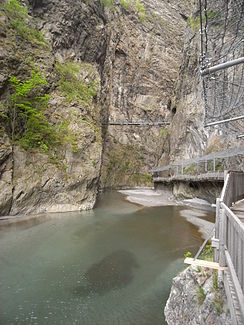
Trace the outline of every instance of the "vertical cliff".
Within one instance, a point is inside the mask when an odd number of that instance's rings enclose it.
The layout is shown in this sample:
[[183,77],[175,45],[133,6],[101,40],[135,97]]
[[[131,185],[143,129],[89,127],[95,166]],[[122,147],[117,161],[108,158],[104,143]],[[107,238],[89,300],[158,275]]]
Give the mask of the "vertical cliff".
[[[141,18],[133,10],[125,9],[116,3],[116,8],[105,8],[105,12],[111,25],[111,35],[105,62],[106,78],[106,103],[107,121],[136,122],[146,123],[167,121],[171,121],[171,98],[174,92],[175,83],[178,77],[178,73],[182,58],[182,50],[184,46],[184,33],[187,23],[187,16],[191,14],[192,4],[187,1],[159,1],[151,0],[143,3],[146,11],[145,17]],[[169,148],[168,127],[144,126],[115,126],[109,125],[105,127],[104,138],[104,146],[101,183],[102,187],[130,185],[145,185],[150,184],[149,170],[163,160],[168,159]]]
[[[187,18],[193,9],[191,1],[161,1],[151,0],[147,2],[107,1],[30,0],[26,1],[11,0],[1,3],[0,25],[1,51],[0,100],[1,146],[0,153],[1,175],[0,182],[4,189],[0,195],[1,215],[43,211],[51,211],[85,209],[93,207],[99,183],[103,187],[150,184],[149,169],[160,162],[167,160],[170,148],[168,128],[143,126],[109,126],[108,121],[129,122],[133,121],[146,123],[170,121],[172,113],[171,101],[181,62],[184,43],[184,31],[187,24]],[[41,111],[44,128],[39,125],[36,133],[30,122],[36,115],[37,111],[28,112],[26,107],[16,110],[17,105],[22,105],[19,97],[14,107],[18,122],[11,112],[12,100],[16,90],[9,77],[14,76],[23,87],[30,82],[34,72],[45,81],[27,94],[28,100],[39,96],[49,96],[48,106]],[[18,127],[12,135],[12,127],[16,122]],[[48,135],[46,129],[53,133]]]
[[[96,62],[101,49],[99,41],[104,42],[97,27],[102,23],[98,9],[94,6],[79,2],[74,4],[63,2],[35,1],[27,10],[27,3],[21,5],[17,0],[1,4],[0,21],[0,54],[1,77],[0,82],[1,108],[0,122],[1,130],[1,174],[0,215],[47,211],[68,211],[93,208],[95,202],[99,179],[101,162],[102,144],[100,119],[101,109],[100,96],[101,92],[99,66]],[[93,30],[93,46],[84,46],[86,34]],[[40,106],[42,95],[49,99],[46,108]],[[83,38],[79,30],[84,32]]]

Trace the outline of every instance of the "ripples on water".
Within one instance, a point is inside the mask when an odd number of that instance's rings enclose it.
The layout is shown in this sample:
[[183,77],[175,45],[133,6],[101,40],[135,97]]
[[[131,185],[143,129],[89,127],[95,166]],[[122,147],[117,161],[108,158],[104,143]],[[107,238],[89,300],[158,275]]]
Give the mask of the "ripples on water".
[[95,211],[76,213],[55,214],[45,220],[35,221],[21,226],[2,229],[0,233],[0,324],[71,324],[94,325],[153,325],[164,324],[163,309],[169,293],[172,278],[183,268],[183,256],[185,251],[195,251],[202,241],[196,228],[179,215],[179,207],[166,207],[144,208],[126,202],[120,194],[114,192],[102,194]]

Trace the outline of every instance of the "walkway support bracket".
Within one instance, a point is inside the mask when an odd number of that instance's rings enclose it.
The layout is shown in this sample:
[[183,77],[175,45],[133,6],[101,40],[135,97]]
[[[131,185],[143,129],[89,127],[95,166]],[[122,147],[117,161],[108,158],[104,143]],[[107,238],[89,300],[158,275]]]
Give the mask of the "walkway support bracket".
[[216,65],[212,67],[206,68],[207,69],[200,70],[201,76],[205,76],[216,72],[220,70],[226,69],[233,66],[244,63],[244,57],[240,57],[240,58]]

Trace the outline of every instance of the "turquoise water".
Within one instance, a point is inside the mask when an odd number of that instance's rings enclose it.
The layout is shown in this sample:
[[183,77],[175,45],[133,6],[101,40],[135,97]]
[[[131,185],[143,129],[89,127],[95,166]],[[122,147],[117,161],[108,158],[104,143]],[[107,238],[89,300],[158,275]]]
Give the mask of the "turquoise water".
[[78,213],[55,214],[43,220],[28,223],[0,230],[0,324],[73,324],[96,325],[151,325],[164,324],[163,309],[169,294],[172,279],[183,267],[183,256],[186,251],[195,252],[202,242],[200,235],[196,228],[179,215],[179,207],[165,207],[143,208],[125,201],[119,193],[111,192],[102,195],[93,211]]

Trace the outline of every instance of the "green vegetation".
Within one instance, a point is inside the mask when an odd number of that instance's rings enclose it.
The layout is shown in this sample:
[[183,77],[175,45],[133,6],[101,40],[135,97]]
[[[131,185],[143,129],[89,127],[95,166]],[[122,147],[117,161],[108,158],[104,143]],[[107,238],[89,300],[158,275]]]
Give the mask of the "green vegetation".
[[114,0],[100,0],[100,3],[107,7],[109,7],[109,8],[113,6],[113,4]]
[[30,17],[28,14],[28,9],[21,4],[19,0],[8,0],[7,2],[2,5],[1,4],[1,8],[5,13],[9,20],[10,24],[17,32],[23,39],[25,39],[30,42],[39,45],[46,45],[44,38],[42,33],[35,28],[31,27],[30,24]]
[[200,285],[199,284],[197,293],[198,301],[199,305],[202,305],[206,297],[206,295],[202,286]]
[[219,288],[218,283],[218,274],[216,270],[214,270],[213,273],[213,282],[212,286],[213,290],[217,290]]
[[199,29],[200,25],[200,17],[198,16],[199,17],[195,17],[191,16],[193,17],[188,17],[187,21],[189,26],[196,32]]
[[215,310],[218,316],[220,315],[223,309],[223,300],[220,291],[218,283],[218,274],[216,270],[213,271],[213,275],[212,292],[214,293],[214,297],[213,304]]
[[188,251],[184,254],[184,258],[191,257],[192,257],[192,253]]
[[191,164],[183,168],[184,174],[186,174],[195,175],[197,172],[196,164]]
[[50,123],[46,114],[46,110],[50,96],[43,91],[43,87],[47,86],[47,82],[37,71],[32,71],[31,77],[23,82],[13,76],[9,79],[12,90],[12,93],[9,99],[4,112],[1,111],[0,122],[5,122],[5,130],[9,135],[13,144],[17,143],[22,146],[25,150],[39,149],[43,152],[48,153],[51,147],[52,149],[55,157],[58,145],[69,143],[72,145],[73,151],[77,151],[77,141],[74,135],[68,131],[69,122],[64,119],[57,125]]
[[136,185],[145,184],[150,184],[152,181],[151,175],[146,173],[136,173],[132,175],[132,179],[135,183]]
[[45,110],[50,96],[46,94],[42,95],[42,87],[47,85],[46,79],[45,81],[38,72],[32,71],[32,77],[23,83],[15,77],[10,77],[10,82],[11,86],[14,91],[9,100],[9,105],[8,105],[10,125],[11,135],[12,142],[18,141],[25,149],[39,147],[44,151],[48,151],[49,144],[55,141],[55,133],[52,126],[49,123],[45,115]]
[[87,125],[91,129],[92,129],[95,134],[96,134],[96,138],[97,142],[101,144],[102,140],[101,127],[98,127],[93,121],[86,119],[81,119],[80,122]]
[[213,249],[211,245],[211,241],[210,240],[203,250],[200,256],[200,259],[206,260],[213,261]]
[[144,148],[138,148],[134,146],[130,145],[124,145],[117,143],[114,147],[109,153],[109,163],[107,169],[107,179],[114,184],[129,183],[135,185],[151,185],[152,183],[151,176],[148,174],[142,172],[144,165],[144,157],[140,151]]
[[166,127],[160,130],[160,136],[165,140],[168,136],[168,132],[169,134],[168,129],[168,127]]
[[135,7],[139,17],[141,21],[144,21],[146,17],[146,10],[144,4],[142,3],[138,0],[136,0]]
[[200,266],[197,266],[197,272],[200,273],[201,273],[202,269]]
[[58,85],[59,90],[69,103],[70,102],[75,101],[87,107],[92,103],[93,98],[96,94],[96,84],[94,80],[90,80],[89,82],[85,82],[81,80],[80,73],[82,69],[82,65],[72,62],[67,62],[64,64],[56,63],[56,69],[60,78]]
[[[217,159],[216,159],[215,166],[215,171],[224,171],[224,165],[222,161],[223,160]],[[212,160],[208,162],[208,171],[214,171],[214,164],[213,160]]]
[[120,4],[123,9],[128,10],[129,8],[129,4],[127,0],[120,0]]
[[[133,11],[136,12],[140,20],[140,21],[144,21],[146,17],[146,10],[144,4],[139,0],[119,0],[121,7],[125,10],[131,12]],[[111,8],[115,5],[114,0],[100,0],[100,3],[109,8]]]
[[[187,22],[188,20],[188,25],[196,32],[200,27],[200,16],[195,17],[193,16],[189,17],[188,16]],[[207,18],[209,22],[213,21],[217,18],[218,14],[216,11],[208,10],[207,12]],[[204,22],[206,21],[206,17],[204,15],[202,18],[203,23]]]

